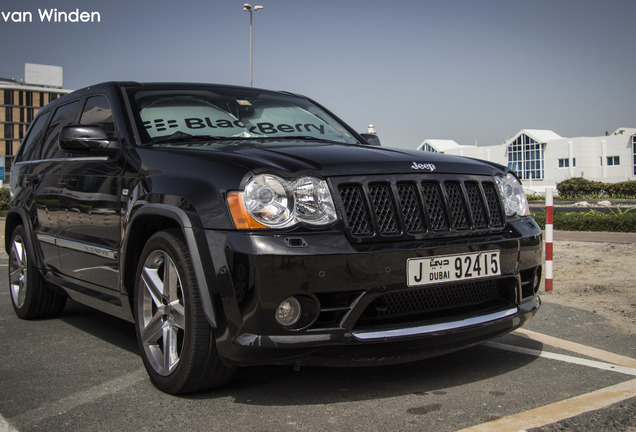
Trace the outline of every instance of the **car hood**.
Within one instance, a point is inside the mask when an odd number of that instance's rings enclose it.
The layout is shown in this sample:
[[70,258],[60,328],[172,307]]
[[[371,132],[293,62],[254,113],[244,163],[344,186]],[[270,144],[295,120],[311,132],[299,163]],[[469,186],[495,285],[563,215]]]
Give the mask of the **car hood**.
[[296,144],[288,143],[269,143],[260,146],[242,144],[226,145],[221,148],[213,145],[190,146],[189,149],[197,151],[199,157],[203,156],[197,150],[212,150],[208,157],[220,158],[229,163],[240,165],[256,173],[268,171],[291,175],[314,173],[324,177],[354,175],[429,173],[491,175],[502,172],[503,167],[468,158],[421,151],[359,145],[313,143],[309,145],[305,142]]

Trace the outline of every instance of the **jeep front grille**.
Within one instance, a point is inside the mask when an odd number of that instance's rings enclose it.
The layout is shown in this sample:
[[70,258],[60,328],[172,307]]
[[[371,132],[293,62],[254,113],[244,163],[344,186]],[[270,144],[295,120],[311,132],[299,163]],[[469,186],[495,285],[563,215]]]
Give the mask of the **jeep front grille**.
[[470,232],[479,233],[499,231],[504,228],[504,220],[498,191],[492,178],[474,177],[458,180],[454,177],[439,177],[423,180],[409,176],[403,176],[390,179],[370,179],[364,182],[355,182],[342,178],[332,179],[338,193],[336,200],[343,216],[348,235],[357,241],[372,241],[411,238],[442,237],[452,235],[465,235]]

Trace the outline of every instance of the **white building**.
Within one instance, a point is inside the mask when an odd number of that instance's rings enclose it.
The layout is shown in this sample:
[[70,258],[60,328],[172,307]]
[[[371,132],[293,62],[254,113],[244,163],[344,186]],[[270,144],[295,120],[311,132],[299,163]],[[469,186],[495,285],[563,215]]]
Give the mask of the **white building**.
[[426,139],[418,146],[418,150],[429,151],[471,157],[494,162],[507,166],[516,172],[528,190],[543,193],[546,187],[555,187],[558,182],[575,177],[583,177],[592,181],[613,182],[636,180],[636,128],[621,128],[606,136],[565,138],[549,130],[524,129],[500,145],[488,146],[471,146],[461,145],[451,140],[442,140]]

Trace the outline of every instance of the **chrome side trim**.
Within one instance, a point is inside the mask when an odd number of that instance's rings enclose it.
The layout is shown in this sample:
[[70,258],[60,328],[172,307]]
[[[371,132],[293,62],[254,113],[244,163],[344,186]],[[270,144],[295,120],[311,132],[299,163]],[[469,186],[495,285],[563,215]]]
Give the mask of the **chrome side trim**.
[[49,244],[56,245],[56,238],[52,236],[47,235],[38,233],[37,235],[38,241]]
[[58,246],[64,248],[75,250],[107,258],[113,260],[117,260],[117,252],[115,251],[90,245],[61,239],[58,238],[56,241]]
[[518,312],[517,307],[494,313],[462,320],[444,323],[420,326],[408,328],[387,330],[363,330],[351,332],[356,339],[365,341],[416,336],[459,329],[461,328],[479,325],[505,318],[514,315]]
[[49,159],[43,159],[35,160],[21,161],[14,164],[14,166],[25,165],[42,163],[49,162],[63,162],[67,159],[65,158],[53,158]]
[[91,161],[108,161],[109,158],[106,156],[86,156],[84,157],[73,157],[65,159],[65,162],[69,163],[70,162],[77,162],[82,161],[80,162]]
[[45,243],[55,245],[63,248],[70,249],[103,257],[112,260],[117,260],[117,251],[98,247],[92,245],[60,239],[52,236],[38,233],[37,236],[39,241]]
[[14,165],[15,166],[34,164],[49,162],[70,162],[79,161],[83,162],[88,161],[108,161],[108,156],[83,156],[81,157],[57,158],[45,159],[33,160],[16,162]]

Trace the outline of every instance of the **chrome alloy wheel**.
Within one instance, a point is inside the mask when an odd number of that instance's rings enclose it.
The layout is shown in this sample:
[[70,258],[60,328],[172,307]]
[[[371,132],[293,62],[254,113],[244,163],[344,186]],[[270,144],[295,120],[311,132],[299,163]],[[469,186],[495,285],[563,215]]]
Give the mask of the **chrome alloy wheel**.
[[10,253],[10,274],[9,278],[10,282],[10,289],[13,302],[16,307],[20,308],[24,305],[26,297],[28,277],[28,270],[26,249],[22,237],[16,235],[13,242]]
[[142,343],[148,359],[153,368],[159,375],[166,376],[171,374],[176,368],[181,358],[186,329],[186,322],[183,291],[180,276],[174,263],[168,254],[162,250],[154,250],[145,261],[141,273],[140,288],[142,289],[139,319],[138,323]]

